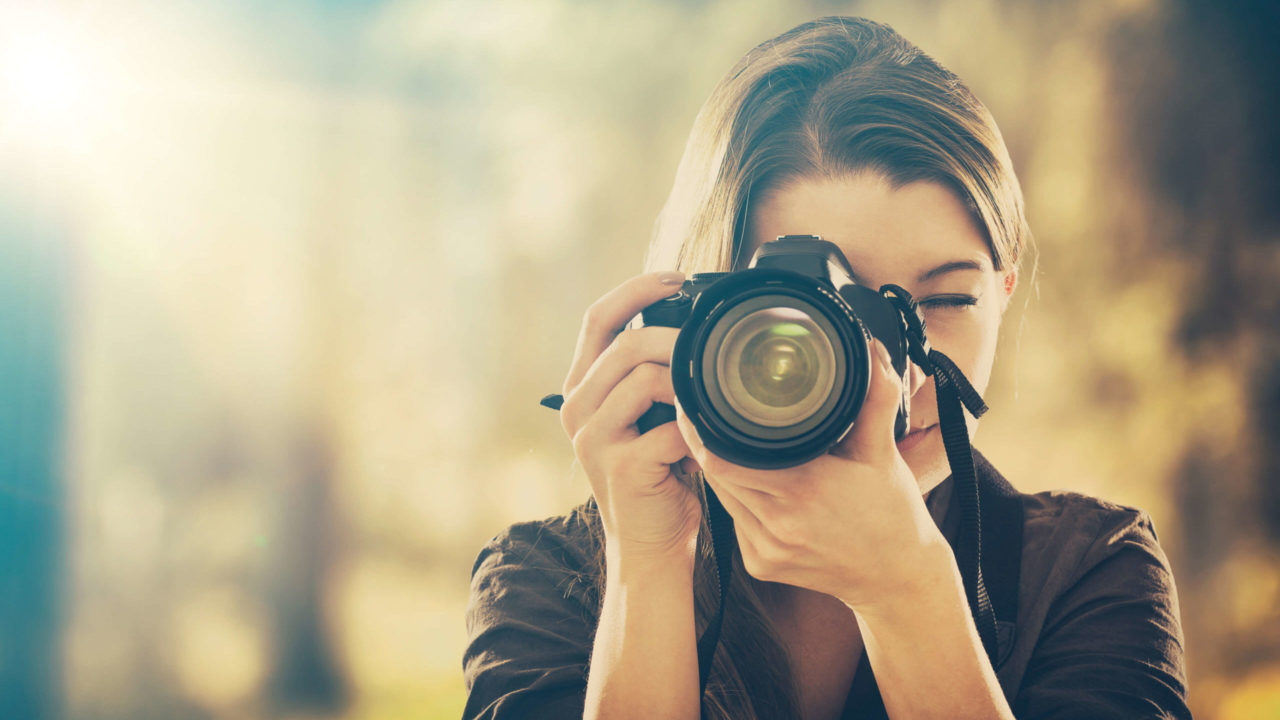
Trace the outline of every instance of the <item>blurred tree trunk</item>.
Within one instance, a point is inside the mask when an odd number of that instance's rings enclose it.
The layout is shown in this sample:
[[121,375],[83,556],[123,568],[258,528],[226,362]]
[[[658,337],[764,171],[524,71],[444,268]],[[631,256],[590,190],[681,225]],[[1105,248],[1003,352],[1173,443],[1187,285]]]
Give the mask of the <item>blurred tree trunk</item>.
[[1242,659],[1280,661],[1280,627],[1238,629],[1226,634],[1221,609],[1231,605],[1231,594],[1255,592],[1255,586],[1231,588],[1212,581],[1216,572],[1246,545],[1280,547],[1280,334],[1280,120],[1280,5],[1267,1],[1180,0],[1167,6],[1161,22],[1127,25],[1113,35],[1114,77],[1119,116],[1141,175],[1156,200],[1152,206],[1171,215],[1171,235],[1154,239],[1147,252],[1175,256],[1191,272],[1176,345],[1194,368],[1224,367],[1238,376],[1248,407],[1242,409],[1246,433],[1226,447],[1211,427],[1187,443],[1181,473],[1173,484],[1186,541],[1175,549],[1189,575],[1179,578],[1188,630],[1206,667],[1228,669]]
[[43,194],[44,187],[28,188],[7,188],[0,196],[34,201],[16,207],[0,206],[0,717],[36,720],[61,717],[61,632],[64,559],[63,466],[63,370],[67,256],[67,244],[48,202],[53,193]]
[[330,638],[326,599],[327,581],[333,558],[331,496],[332,476],[328,445],[322,430],[309,425],[295,450],[296,474],[285,483],[279,498],[279,537],[272,580],[272,594],[276,648],[272,682],[272,704],[285,715],[293,711],[330,712],[339,710],[345,704],[347,691],[344,679],[335,658]]
[[302,271],[308,312],[295,388],[300,395],[295,417],[299,431],[289,463],[294,473],[283,484],[278,498],[280,535],[273,578],[273,610],[277,641],[270,702],[283,715],[295,711],[335,713],[345,706],[349,693],[346,677],[333,647],[328,599],[331,573],[335,565],[339,519],[333,507],[336,418],[340,411],[334,394],[341,355],[336,323],[341,314],[333,294],[343,285],[337,258],[340,236],[332,209],[342,207],[340,198],[346,178],[334,147],[341,134],[336,128],[315,148],[316,176],[322,178]]

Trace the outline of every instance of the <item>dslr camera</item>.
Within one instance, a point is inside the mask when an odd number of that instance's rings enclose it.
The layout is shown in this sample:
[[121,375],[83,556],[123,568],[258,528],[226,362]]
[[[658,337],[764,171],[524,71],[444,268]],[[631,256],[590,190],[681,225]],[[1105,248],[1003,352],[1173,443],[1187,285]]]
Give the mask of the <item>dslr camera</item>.
[[[929,368],[923,318],[907,291],[891,284],[876,290],[855,283],[849,264],[837,246],[818,237],[792,235],[762,244],[746,269],[734,272],[699,273],[686,280],[679,292],[642,310],[643,325],[680,328],[671,361],[675,395],[709,450],[732,463],[752,468],[775,469],[801,465],[827,452],[853,429],[867,394],[872,373],[870,340],[875,337],[887,348],[895,373],[904,375],[909,361]],[[636,422],[641,433],[674,419],[674,408],[657,402]],[[909,396],[904,389],[895,421],[895,438],[900,439],[908,428]]]

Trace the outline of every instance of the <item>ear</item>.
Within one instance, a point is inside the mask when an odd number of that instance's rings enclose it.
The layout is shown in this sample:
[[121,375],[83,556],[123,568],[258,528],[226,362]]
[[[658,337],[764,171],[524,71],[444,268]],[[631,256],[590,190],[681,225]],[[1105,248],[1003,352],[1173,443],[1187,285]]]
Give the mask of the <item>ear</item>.
[[1003,274],[1002,283],[1003,295],[1001,299],[1001,307],[1002,311],[1006,308],[1017,286],[1018,278],[1018,272],[1016,268],[1010,268]]

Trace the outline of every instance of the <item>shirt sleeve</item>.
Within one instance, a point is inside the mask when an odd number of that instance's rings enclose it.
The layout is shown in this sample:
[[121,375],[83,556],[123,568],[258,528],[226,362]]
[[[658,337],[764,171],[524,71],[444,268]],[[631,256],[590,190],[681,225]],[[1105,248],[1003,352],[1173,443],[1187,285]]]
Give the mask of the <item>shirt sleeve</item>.
[[488,544],[481,552],[474,566],[466,618],[469,640],[462,662],[468,695],[463,718],[492,720],[556,718],[582,718],[589,656],[594,634],[594,617],[580,591],[581,577],[563,563],[563,554],[555,552],[555,543],[539,535],[525,539],[512,530]]
[[1019,720],[1062,720],[1079,718],[1129,720],[1189,720],[1183,653],[1183,641],[1176,590],[1168,562],[1159,545],[1150,518],[1140,511],[1126,509],[1106,514],[1098,534],[1081,559],[1076,580],[1053,602],[1012,708]]

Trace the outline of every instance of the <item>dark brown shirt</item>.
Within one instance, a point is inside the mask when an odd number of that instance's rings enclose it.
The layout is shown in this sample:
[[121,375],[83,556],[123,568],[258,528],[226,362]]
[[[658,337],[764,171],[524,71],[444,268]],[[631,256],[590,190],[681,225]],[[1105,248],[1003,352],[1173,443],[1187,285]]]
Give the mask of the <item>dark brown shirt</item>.
[[[1188,718],[1182,636],[1174,580],[1148,515],[1141,511],[1068,491],[1022,495],[1023,526],[1016,629],[996,676],[1017,717],[1023,720]],[[599,591],[588,579],[595,549],[582,512],[545,520],[516,524],[487,544],[475,563],[466,618],[470,640],[462,660],[468,692],[464,718],[569,718],[582,717],[588,664],[595,628]],[[928,508],[949,540],[958,532],[959,514],[948,479],[927,497]],[[984,462],[979,462],[979,472],[995,472]]]

